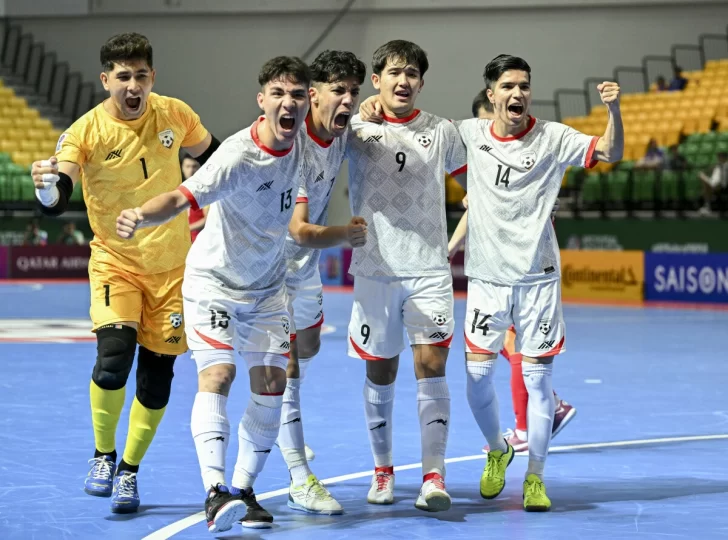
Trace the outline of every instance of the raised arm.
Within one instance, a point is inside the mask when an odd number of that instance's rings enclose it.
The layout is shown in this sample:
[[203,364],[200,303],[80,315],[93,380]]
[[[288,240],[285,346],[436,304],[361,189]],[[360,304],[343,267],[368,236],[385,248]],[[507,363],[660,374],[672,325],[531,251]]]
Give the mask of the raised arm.
[[602,102],[606,105],[608,112],[608,119],[607,126],[604,133],[597,143],[593,156],[594,159],[605,162],[612,163],[622,159],[624,151],[624,131],[619,101],[620,91],[619,85],[614,82],[604,82],[597,86]]

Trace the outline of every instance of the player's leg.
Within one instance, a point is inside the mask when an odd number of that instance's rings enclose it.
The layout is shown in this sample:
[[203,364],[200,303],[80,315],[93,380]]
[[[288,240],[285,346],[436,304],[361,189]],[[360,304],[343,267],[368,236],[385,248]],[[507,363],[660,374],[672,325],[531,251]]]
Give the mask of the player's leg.
[[186,337],[198,370],[198,390],[192,408],[190,425],[200,467],[206,497],[205,508],[208,530],[214,533],[228,530],[246,514],[245,503],[232,494],[225,479],[225,457],[230,438],[230,425],[226,408],[229,392],[236,375],[234,341],[236,329],[236,304],[221,291],[194,278],[186,280],[183,287]]
[[91,468],[85,480],[85,491],[90,495],[108,497],[112,495],[117,456],[115,434],[125,399],[125,388],[133,363],[137,341],[137,326],[141,316],[142,293],[126,279],[124,273],[106,265],[90,264],[90,275],[91,303],[90,314],[97,339],[97,356],[90,383],[90,402],[95,444],[94,458],[90,460]]
[[510,434],[510,430],[505,434],[508,441],[513,447],[515,452],[520,452],[527,451],[528,447],[527,438],[527,420],[528,392],[523,381],[522,370],[521,366],[522,362],[522,355],[516,351],[515,344],[515,331],[512,326],[506,334],[505,342],[501,353],[509,362],[511,370],[510,384],[512,400],[516,424],[514,430]]
[[403,319],[413,351],[415,373],[418,385],[417,398],[421,437],[423,481],[415,507],[427,511],[444,511],[451,507],[451,499],[445,488],[445,454],[448,440],[450,417],[450,395],[446,377],[446,363],[454,329],[452,277],[448,275],[402,280],[406,293],[403,308]]
[[480,493],[483,498],[490,499],[497,497],[504,488],[506,468],[512,460],[514,453],[513,448],[503,437],[500,425],[498,402],[493,380],[495,373],[497,353],[502,347],[506,331],[511,326],[512,289],[471,278],[468,284],[467,306],[464,328],[465,332],[467,387],[467,397],[473,415],[490,448],[486,464],[480,479]]
[[392,447],[392,419],[395,383],[399,362],[399,355],[404,348],[403,335],[401,279],[376,279],[357,276],[354,286],[354,301],[349,328],[348,356],[366,360],[366,378],[364,386],[364,396],[365,416],[375,468],[367,499],[370,504],[393,504],[394,477]]
[[524,509],[531,511],[544,511],[549,509],[551,504],[546,494],[543,478],[543,473],[551,436],[555,410],[552,382],[553,357],[565,351],[565,329],[562,315],[560,281],[518,287],[515,294],[514,317],[517,334],[517,346],[523,355],[523,373],[524,381],[529,393],[528,421],[529,431],[529,461],[524,484]]
[[[344,511],[341,506],[318,480],[309,467],[304,440],[303,424],[300,403],[300,384],[302,380],[300,363],[298,357],[298,340],[296,330],[296,321],[307,322],[301,316],[297,316],[295,310],[297,297],[296,292],[289,289],[288,303],[291,320],[291,346],[287,369],[287,380],[283,400],[280,431],[278,441],[283,456],[289,469],[291,480],[288,506],[294,509],[317,514],[339,514]],[[303,312],[306,308],[298,303]]]

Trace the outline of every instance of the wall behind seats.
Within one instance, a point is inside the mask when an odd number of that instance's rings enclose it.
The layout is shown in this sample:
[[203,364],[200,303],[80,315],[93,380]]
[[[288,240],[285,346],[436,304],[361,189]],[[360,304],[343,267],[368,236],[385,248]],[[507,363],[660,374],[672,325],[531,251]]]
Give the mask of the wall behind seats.
[[[725,33],[728,16],[728,3],[707,5],[679,5],[643,7],[522,8],[510,10],[494,9],[415,12],[356,12],[347,15],[320,48],[341,48],[355,52],[369,65],[374,49],[389,39],[413,39],[427,50],[432,65],[418,106],[442,116],[461,118],[468,116],[472,98],[481,87],[484,64],[497,54],[505,52],[525,57],[532,66],[534,99],[552,99],[555,88],[581,88],[586,76],[610,76],[615,65],[638,65],[644,54],[668,54],[673,43],[696,43],[700,33]],[[270,15],[181,15],[109,16],[18,19],[24,28],[42,40],[88,80],[97,80],[100,71],[98,53],[103,40],[116,33],[133,30],[149,36],[155,48],[156,91],[184,99],[199,112],[204,122],[220,139],[249,124],[256,114],[257,72],[264,59],[281,54],[302,54],[330,21],[334,14],[276,14]],[[331,214],[331,222],[341,222],[348,217],[346,206],[339,203]],[[336,199],[343,197],[344,182],[337,183]],[[366,82],[364,96],[371,94],[371,85]]]

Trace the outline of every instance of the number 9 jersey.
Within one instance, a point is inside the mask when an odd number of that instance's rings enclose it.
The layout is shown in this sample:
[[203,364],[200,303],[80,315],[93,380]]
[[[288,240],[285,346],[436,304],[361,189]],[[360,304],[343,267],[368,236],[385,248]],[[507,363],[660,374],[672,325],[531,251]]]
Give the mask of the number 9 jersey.
[[140,119],[125,121],[112,117],[100,104],[80,118],[60,136],[55,154],[59,162],[72,162],[80,166],[84,197],[94,238],[91,243],[92,252],[91,265],[98,263],[107,264],[140,275],[157,274],[183,266],[190,244],[190,235],[186,215],[181,214],[171,221],[158,227],[139,229],[132,240],[124,240],[116,235],[116,218],[123,209],[138,207],[155,196],[175,189],[182,181],[179,163],[179,148],[197,145],[205,139],[207,131],[200,122],[199,116],[181,100],[150,93],[146,109]]

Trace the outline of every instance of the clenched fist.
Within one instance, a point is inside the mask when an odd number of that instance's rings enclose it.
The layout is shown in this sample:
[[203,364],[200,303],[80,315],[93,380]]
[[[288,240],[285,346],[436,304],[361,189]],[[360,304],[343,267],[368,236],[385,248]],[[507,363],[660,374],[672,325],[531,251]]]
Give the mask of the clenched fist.
[[48,190],[59,181],[58,170],[58,166],[56,157],[51,157],[50,160],[37,161],[32,164],[31,175],[36,189],[41,190]]
[[121,238],[130,239],[133,237],[135,231],[143,221],[143,216],[140,208],[136,208],[134,209],[129,209],[123,210],[116,220],[116,227],[117,233]]
[[367,238],[367,223],[365,219],[355,215],[347,226],[347,241],[353,248],[365,245]]
[[620,88],[618,83],[605,81],[597,86],[597,89],[600,95],[602,102],[609,108],[614,108],[619,107]]

